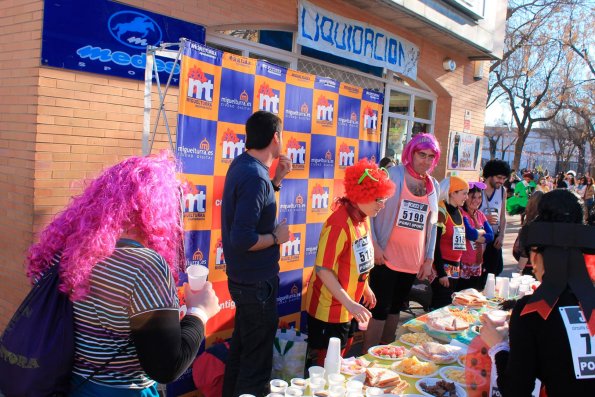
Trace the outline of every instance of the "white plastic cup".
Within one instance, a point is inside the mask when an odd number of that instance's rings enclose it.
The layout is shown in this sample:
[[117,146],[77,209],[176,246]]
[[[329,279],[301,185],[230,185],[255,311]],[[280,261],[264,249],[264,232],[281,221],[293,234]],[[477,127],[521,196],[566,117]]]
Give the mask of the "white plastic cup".
[[305,390],[307,386],[307,380],[306,380],[302,378],[292,378],[290,381],[291,387],[294,387],[299,389],[303,391],[305,391]]
[[495,281],[493,278],[491,279],[488,277],[484,288],[483,293],[487,299],[489,299],[494,298],[495,294]]
[[332,373],[334,374],[328,374],[328,380],[329,388],[331,388],[335,386],[343,386],[343,385],[345,381],[345,376],[341,374]]
[[358,380],[352,379],[346,382],[346,389],[348,393],[355,392],[362,394],[361,393],[363,389],[364,383]]
[[513,280],[514,281],[511,281],[509,288],[509,298],[515,298],[519,293],[519,291],[520,283],[517,282]]
[[510,279],[508,278],[504,278],[501,283],[500,292],[500,297],[505,298],[503,299],[508,299],[509,297],[510,283]]
[[345,387],[337,385],[336,385],[329,388],[329,397],[344,397],[345,395],[346,390]]
[[299,397],[303,396],[303,390],[300,389],[296,387],[291,386],[291,387],[286,388],[285,393],[285,397]]
[[274,379],[270,381],[270,389],[271,393],[281,393],[283,394],[288,387],[288,383],[286,381],[279,379]]
[[384,390],[380,388],[374,387],[368,387],[366,391],[366,397],[379,396],[383,395],[384,394]]
[[514,279],[519,277],[522,275],[519,273],[512,273],[511,275],[512,279]]
[[364,397],[363,391],[347,391],[346,396],[347,397]]
[[312,395],[314,395],[318,392],[322,391],[325,389],[326,381],[323,377],[317,377],[315,378],[310,378],[310,382],[309,384]]
[[490,320],[497,326],[503,326],[506,321],[508,317],[508,312],[501,310],[493,310],[489,312],[488,311],[487,315]]
[[487,280],[493,279],[494,281],[496,276],[494,275],[496,274],[491,273],[488,273]]
[[324,379],[325,374],[325,370],[323,367],[319,366],[313,366],[308,369],[310,380],[311,383],[313,379],[319,378]]
[[187,268],[188,282],[192,291],[197,291],[201,290],[204,286],[206,282],[209,271],[208,267],[200,265],[192,265]]
[[370,320],[367,320],[363,322],[358,322],[358,329],[361,331],[366,331],[368,327],[369,321]]

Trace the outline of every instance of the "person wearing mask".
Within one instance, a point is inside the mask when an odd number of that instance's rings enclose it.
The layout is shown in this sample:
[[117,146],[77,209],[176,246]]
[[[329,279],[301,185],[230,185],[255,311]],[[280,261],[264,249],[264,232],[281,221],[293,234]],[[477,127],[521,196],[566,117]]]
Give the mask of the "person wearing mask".
[[437,309],[452,303],[452,293],[456,291],[460,272],[460,263],[463,253],[466,249],[466,228],[461,209],[468,196],[469,184],[459,176],[450,176],[440,182],[440,194],[437,237],[435,246],[434,265],[436,276],[432,283],[432,308]]
[[487,162],[483,171],[483,175],[486,185],[486,187],[482,194],[482,203],[480,209],[486,216],[494,233],[494,239],[492,243],[487,243],[485,249],[483,259],[483,272],[479,283],[480,289],[484,288],[487,278],[487,273],[492,273],[497,276],[502,272],[503,268],[502,246],[506,227],[506,198],[503,186],[504,181],[510,176],[510,169],[509,164],[501,160],[494,159]]
[[482,182],[469,182],[470,189],[468,197],[463,206],[462,213],[464,218],[466,233],[466,250],[462,254],[461,260],[460,275],[457,285],[457,291],[469,288],[473,288],[479,290],[479,284],[482,272],[483,254],[486,243],[492,243],[494,236],[493,231],[484,213],[479,210],[482,200],[482,192],[487,186]]
[[[272,350],[278,323],[277,299],[279,284],[279,274],[280,245],[289,240],[289,229],[285,220],[276,222],[277,206],[275,192],[280,190],[282,180],[292,169],[291,159],[281,153],[282,145],[282,120],[274,114],[264,111],[257,111],[246,121],[246,151],[235,158],[228,169],[223,191],[221,222],[223,251],[225,257],[229,291],[236,307],[234,327],[225,369],[223,388],[223,397],[236,397],[243,394],[263,395],[268,388],[272,367]],[[269,169],[275,159],[279,159],[273,180],[269,179]]]
[[177,379],[192,363],[203,340],[207,321],[219,311],[218,300],[209,281],[201,291],[191,291],[185,283],[184,292],[188,312],[180,322],[176,281],[184,268],[182,212],[181,194],[183,186],[176,176],[176,162],[165,152],[155,156],[129,158],[105,170],[78,196],[41,232],[39,241],[30,247],[27,259],[27,275],[32,280],[37,280],[52,266],[59,266],[60,290],[70,295],[74,308],[75,354],[72,375],[72,396],[159,397],[156,382],[167,383]]
[[364,335],[364,349],[380,344],[394,341],[401,308],[409,293],[416,277],[422,280],[427,279],[432,273],[438,204],[439,185],[435,179],[429,175],[438,163],[440,156],[440,149],[436,138],[430,134],[418,134],[407,143],[402,154],[402,164],[389,169],[390,178],[396,185],[395,194],[387,201],[385,209],[381,215],[372,219],[372,229],[374,244],[375,265],[370,274],[370,285],[376,296],[377,304],[372,310],[372,318]]
[[314,270],[308,284],[306,300],[306,308],[308,315],[308,361],[316,365],[323,365],[330,337],[340,338],[343,354],[351,347],[353,331],[351,324],[353,319],[360,323],[367,323],[371,315],[369,309],[373,309],[376,303],[376,298],[368,283],[369,272],[374,266],[374,255],[370,227],[370,218],[377,216],[394,192],[395,187],[384,168],[378,168],[374,163],[364,159],[346,169],[344,178],[345,196],[336,201],[334,210],[323,226],[320,236]]
[[587,270],[584,253],[595,251],[595,228],[583,224],[584,211],[578,197],[565,190],[556,190],[544,195],[539,204],[537,218],[521,233],[521,243],[529,249],[535,276],[542,283],[532,294],[522,297],[513,308],[509,324],[496,324],[486,315],[482,316],[481,338],[490,348],[488,352],[497,369],[497,386],[503,397],[530,396],[535,386],[535,380],[539,379],[547,397],[590,396],[595,394],[595,378],[588,364],[592,355],[591,345],[595,335],[595,288]]

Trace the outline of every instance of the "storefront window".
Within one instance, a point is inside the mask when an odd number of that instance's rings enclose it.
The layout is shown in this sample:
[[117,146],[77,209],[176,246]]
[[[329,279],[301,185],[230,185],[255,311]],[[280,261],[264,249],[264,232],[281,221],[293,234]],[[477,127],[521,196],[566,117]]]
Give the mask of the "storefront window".
[[407,136],[407,120],[393,117],[389,117],[388,120],[387,136],[385,156],[393,158],[396,162],[400,161],[402,153]]
[[412,137],[420,133],[429,133],[430,131],[430,124],[427,124],[418,122],[414,122],[413,126],[412,127],[412,133],[411,135]]
[[432,101],[428,99],[416,96],[414,106],[414,117],[417,118],[427,119],[431,119]]
[[408,115],[409,111],[410,99],[410,95],[396,91],[391,91],[389,106],[389,112],[404,115]]

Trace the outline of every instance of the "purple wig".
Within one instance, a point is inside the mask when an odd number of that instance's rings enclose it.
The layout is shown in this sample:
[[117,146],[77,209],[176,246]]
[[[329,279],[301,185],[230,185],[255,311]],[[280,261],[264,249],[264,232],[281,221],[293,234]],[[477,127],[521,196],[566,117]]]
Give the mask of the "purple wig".
[[99,177],[91,181],[81,195],[74,197],[70,203],[40,234],[39,242],[30,247],[26,262],[28,276],[33,283],[50,265],[53,257],[61,251],[60,274],[60,290],[70,295],[71,301],[81,300],[89,293],[91,272],[96,263],[108,257],[114,252],[117,240],[126,230],[134,230],[148,247],[160,254],[167,262],[175,279],[183,268],[183,228],[181,222],[180,183],[176,177],[176,164],[165,151],[158,155],[146,157],[131,157],[103,171]]
[[401,160],[403,165],[413,164],[413,156],[415,152],[428,149],[432,150],[436,156],[433,162],[431,168],[427,171],[430,173],[432,172],[439,161],[441,153],[440,147],[434,135],[425,133],[416,135],[407,143],[402,154]]

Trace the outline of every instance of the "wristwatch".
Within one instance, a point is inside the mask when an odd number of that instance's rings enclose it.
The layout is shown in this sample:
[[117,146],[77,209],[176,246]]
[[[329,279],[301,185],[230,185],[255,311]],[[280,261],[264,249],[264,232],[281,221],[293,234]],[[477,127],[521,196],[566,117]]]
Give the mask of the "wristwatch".
[[282,184],[280,184],[277,186],[274,184],[272,180],[271,179],[271,183],[273,187],[273,190],[276,192],[280,191],[280,190],[282,186]]

